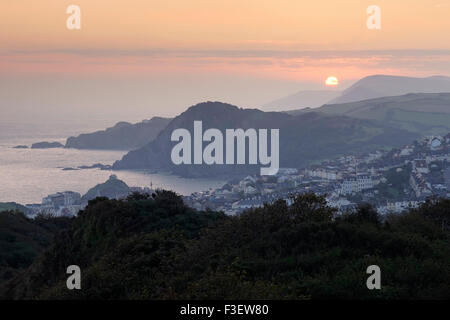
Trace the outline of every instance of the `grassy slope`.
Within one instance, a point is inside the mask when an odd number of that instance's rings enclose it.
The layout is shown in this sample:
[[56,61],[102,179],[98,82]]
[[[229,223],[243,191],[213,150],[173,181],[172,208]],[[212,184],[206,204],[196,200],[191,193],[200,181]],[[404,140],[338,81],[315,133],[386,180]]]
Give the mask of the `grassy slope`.
[[315,110],[328,114],[341,114],[356,118],[374,120],[382,122],[387,125],[423,134],[447,134],[450,130],[450,93],[430,94],[410,94],[402,96],[392,97],[386,97],[351,103],[332,105],[327,105]]

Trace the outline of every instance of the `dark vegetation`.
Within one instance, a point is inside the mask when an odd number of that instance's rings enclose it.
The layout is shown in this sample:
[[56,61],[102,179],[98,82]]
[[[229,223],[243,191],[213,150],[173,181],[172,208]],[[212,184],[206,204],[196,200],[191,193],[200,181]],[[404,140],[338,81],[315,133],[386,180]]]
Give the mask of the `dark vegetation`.
[[5,211],[19,211],[24,213],[28,213],[29,209],[24,206],[14,202],[0,202],[0,212]]
[[379,196],[384,199],[395,200],[400,200],[404,198],[404,190],[409,188],[409,178],[411,174],[412,169],[410,164],[400,168],[393,168],[387,171],[385,177],[387,182],[382,182],[377,185],[375,189],[379,191]]
[[0,212],[0,286],[7,281],[29,266],[37,256],[43,252],[50,244],[55,234],[69,225],[71,219],[67,218],[57,218],[40,215],[36,219],[32,220],[28,219],[22,212],[15,211]]
[[[327,206],[324,198],[312,194],[296,195],[289,206],[283,199],[259,209],[249,210],[236,218],[210,211],[202,212],[186,207],[179,196],[172,192],[163,191],[151,196],[135,194],[122,201],[95,198],[77,217],[68,221],[42,217],[32,222],[19,213],[0,213],[11,225],[0,224],[1,245],[19,242],[24,249],[9,244],[8,252],[18,252],[17,258],[0,256],[0,268],[4,269],[4,260],[12,268],[19,269],[13,278],[0,284],[0,298],[9,299],[279,299],[442,299],[450,297],[450,199],[431,199],[419,209],[382,218],[372,207],[363,205],[353,212],[337,216],[335,210]],[[82,289],[70,291],[66,287],[66,267],[73,264],[80,265],[82,272]],[[382,290],[371,290],[366,289],[366,267],[374,264],[381,267]],[[56,229],[60,230],[50,246],[49,239]],[[16,234],[15,240],[5,238],[10,234]],[[31,250],[35,253],[29,258],[26,250]],[[0,254],[6,254],[3,246]]]

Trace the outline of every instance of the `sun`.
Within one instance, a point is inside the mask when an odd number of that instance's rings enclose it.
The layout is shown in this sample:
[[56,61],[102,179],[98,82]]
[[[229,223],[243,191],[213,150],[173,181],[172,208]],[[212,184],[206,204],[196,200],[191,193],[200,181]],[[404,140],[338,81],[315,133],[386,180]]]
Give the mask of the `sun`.
[[333,76],[330,76],[326,79],[325,84],[328,86],[337,86],[339,83],[339,79],[338,81],[337,77]]

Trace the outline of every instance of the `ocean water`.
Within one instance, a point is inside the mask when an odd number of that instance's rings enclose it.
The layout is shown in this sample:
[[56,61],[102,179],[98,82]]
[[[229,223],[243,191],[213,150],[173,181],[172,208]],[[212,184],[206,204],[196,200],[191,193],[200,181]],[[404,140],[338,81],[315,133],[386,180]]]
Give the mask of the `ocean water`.
[[74,191],[84,194],[92,187],[107,180],[110,175],[114,174],[130,186],[148,187],[152,184],[154,189],[158,187],[173,190],[183,195],[187,195],[193,192],[202,191],[220,187],[226,182],[222,180],[206,179],[187,179],[165,174],[156,174],[143,170],[112,171],[95,169],[73,170],[61,170],[66,167],[77,167],[83,165],[91,165],[96,163],[111,164],[122,157],[127,152],[121,151],[104,151],[65,149],[61,148],[49,149],[16,149],[12,147],[19,145],[30,145],[35,142],[44,141],[57,141],[63,143],[68,136],[105,128],[107,124],[99,122],[79,125],[71,123],[61,123],[39,124],[0,122],[0,202],[14,201],[22,204],[35,203],[40,203],[43,197],[49,194],[61,191]]

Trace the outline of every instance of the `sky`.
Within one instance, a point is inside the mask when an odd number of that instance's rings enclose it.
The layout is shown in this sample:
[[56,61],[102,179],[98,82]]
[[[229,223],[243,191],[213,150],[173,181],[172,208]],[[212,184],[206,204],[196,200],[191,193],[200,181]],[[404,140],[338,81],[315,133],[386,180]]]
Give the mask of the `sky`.
[[[161,0],[1,0],[0,5],[0,115],[2,120],[53,121],[78,118],[82,119],[99,118],[136,121],[157,115],[173,117],[195,103],[208,100],[224,101],[243,107],[260,107],[266,103],[301,90],[326,89],[325,81],[328,76],[336,76],[340,83],[332,90],[342,90],[361,78],[372,74],[385,74],[424,77],[435,75],[450,75],[450,0],[322,0],[310,1],[288,0]],[[81,10],[81,30],[69,30],[65,24],[69,16],[65,11],[69,5],[77,5]],[[381,10],[381,30],[369,30],[365,24],[369,16],[365,9],[376,4]]]

